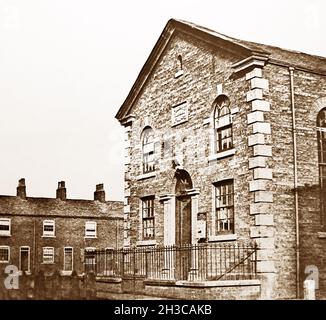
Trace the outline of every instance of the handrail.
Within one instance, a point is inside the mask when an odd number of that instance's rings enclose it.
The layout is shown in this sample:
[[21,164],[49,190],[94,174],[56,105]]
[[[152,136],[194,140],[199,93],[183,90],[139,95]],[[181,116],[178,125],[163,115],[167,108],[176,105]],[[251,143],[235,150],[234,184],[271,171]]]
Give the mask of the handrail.
[[[232,271],[237,267],[241,265],[241,264],[247,260],[255,253],[256,253],[257,249],[256,247],[253,251],[244,258],[241,261],[234,265],[230,268],[223,274],[219,277],[216,279],[219,280]],[[256,262],[256,259],[255,260]]]

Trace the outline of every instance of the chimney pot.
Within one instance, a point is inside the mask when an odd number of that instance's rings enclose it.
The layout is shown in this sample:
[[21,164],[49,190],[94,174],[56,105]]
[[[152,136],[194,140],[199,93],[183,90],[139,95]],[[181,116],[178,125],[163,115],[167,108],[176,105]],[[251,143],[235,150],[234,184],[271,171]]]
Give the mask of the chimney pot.
[[59,182],[58,183],[58,187],[56,191],[56,198],[59,199],[64,200],[62,201],[66,200],[66,194],[65,181],[61,181]]
[[20,180],[19,178],[17,189],[17,197],[20,197],[22,199],[26,199],[26,191],[25,178],[21,178]]
[[96,187],[96,191],[104,191],[104,184],[97,184]]
[[94,193],[94,201],[106,202],[105,201],[105,195],[104,184],[97,184],[96,187],[96,191]]
[[65,188],[65,181],[61,181],[59,182],[58,183],[58,188]]

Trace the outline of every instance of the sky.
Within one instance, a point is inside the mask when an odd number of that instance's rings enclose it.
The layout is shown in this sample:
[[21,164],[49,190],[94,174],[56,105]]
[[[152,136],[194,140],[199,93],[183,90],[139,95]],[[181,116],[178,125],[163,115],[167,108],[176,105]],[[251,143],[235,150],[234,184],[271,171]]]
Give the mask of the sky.
[[325,27],[326,0],[276,0],[272,1],[258,0],[166,0],[162,1],[138,0],[0,0],[0,195],[15,195],[18,178],[26,178],[27,196],[44,197],[54,197],[58,181],[66,181],[68,198],[92,199],[96,184],[104,183],[108,200],[122,200],[124,184],[123,159],[123,129],[114,117],[126,97],[143,65],[170,17],[187,20],[236,38],[278,46],[326,57]]

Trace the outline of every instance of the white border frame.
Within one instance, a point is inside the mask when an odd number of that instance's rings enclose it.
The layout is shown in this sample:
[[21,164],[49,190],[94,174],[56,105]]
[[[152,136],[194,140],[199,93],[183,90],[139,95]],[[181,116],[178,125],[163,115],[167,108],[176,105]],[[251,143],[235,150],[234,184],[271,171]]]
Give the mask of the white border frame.
[[[85,224],[85,236],[84,238],[94,239],[97,238],[97,222],[95,221],[86,221]],[[90,223],[95,224],[95,233],[94,237],[93,235],[89,236],[91,235],[87,235],[87,224],[89,224]]]
[[9,223],[9,229],[8,233],[10,234],[4,233],[3,232],[5,231],[0,231],[0,237],[10,237],[11,235],[11,218],[0,218],[0,224],[2,219],[3,222],[4,221],[8,221]]
[[[54,264],[55,258],[55,251],[54,247],[50,247],[46,246],[47,247],[42,247],[42,264]],[[53,253],[52,262],[44,262],[44,250],[47,249],[52,249],[53,251]]]
[[8,249],[8,260],[6,261],[1,261],[0,259],[0,264],[5,264],[10,263],[10,246],[2,245],[1,244],[0,249]]
[[[61,270],[65,273],[69,273],[67,272],[71,273],[73,272],[74,264],[74,248],[70,246],[64,246],[63,249],[63,270]],[[72,266],[71,270],[65,270],[66,253],[65,250],[67,249],[71,249],[72,257],[72,262],[71,266]]]
[[[55,237],[55,220],[43,220],[43,230],[42,237]],[[45,233],[44,228],[45,224],[49,224],[47,225],[53,224],[53,234],[51,233],[50,235],[49,231],[45,231],[48,233]]]

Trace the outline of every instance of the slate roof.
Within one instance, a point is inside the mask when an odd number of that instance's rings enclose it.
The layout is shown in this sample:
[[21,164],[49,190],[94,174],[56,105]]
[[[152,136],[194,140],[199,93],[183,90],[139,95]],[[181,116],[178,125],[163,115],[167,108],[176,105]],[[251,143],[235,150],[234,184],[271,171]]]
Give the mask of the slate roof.
[[54,198],[50,198],[28,197],[24,200],[15,196],[0,195],[0,217],[4,215],[7,216],[13,216],[17,215],[22,216],[46,216],[51,217],[51,216],[71,218],[86,218],[123,219],[123,202],[119,201],[110,201],[102,202],[90,200],[68,199],[64,201]]
[[254,53],[255,52],[260,52],[268,54],[269,59],[285,63],[294,67],[305,69],[317,72],[326,74],[326,57],[319,56],[282,48],[274,46],[247,41],[238,39],[231,37],[225,35],[201,26],[199,26],[193,23],[181,20],[176,20],[174,19],[172,20],[181,23],[186,26],[208,33],[218,38],[222,38],[226,40],[247,48]]

